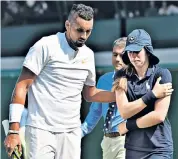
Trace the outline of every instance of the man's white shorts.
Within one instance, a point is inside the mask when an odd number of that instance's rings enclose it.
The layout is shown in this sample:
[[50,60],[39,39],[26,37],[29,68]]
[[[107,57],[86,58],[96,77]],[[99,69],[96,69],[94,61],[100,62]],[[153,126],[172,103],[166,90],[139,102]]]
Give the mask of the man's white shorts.
[[80,159],[81,147],[81,128],[78,128],[73,131],[70,132],[56,133],[51,132],[32,127],[28,126],[26,128],[25,136],[27,152],[27,158],[30,159]]

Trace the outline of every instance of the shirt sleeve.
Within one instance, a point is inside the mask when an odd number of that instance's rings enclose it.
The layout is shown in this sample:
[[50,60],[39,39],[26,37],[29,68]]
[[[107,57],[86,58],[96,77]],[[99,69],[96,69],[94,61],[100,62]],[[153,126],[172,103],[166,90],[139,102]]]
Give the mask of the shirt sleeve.
[[48,55],[47,48],[46,50],[42,40],[40,40],[34,44],[29,50],[25,58],[23,65],[24,66],[31,70],[31,71],[37,75],[39,74],[47,62],[48,60]]
[[83,132],[83,136],[84,136],[92,131],[97,124],[100,119],[101,119],[102,111],[102,103],[93,102],[90,107],[90,110],[86,118],[81,127]]
[[160,82],[161,84],[168,83],[170,83],[168,82],[172,83],[172,76],[169,70],[168,69],[164,69],[162,67],[158,73],[157,77],[161,77],[161,81]]
[[87,78],[85,82],[85,85],[94,86],[96,85],[96,78],[95,63],[94,54],[92,51],[92,56],[90,56],[89,63],[90,67],[89,65],[89,72]]
[[[96,102],[94,102],[90,105],[90,109],[88,114],[85,120],[81,126],[82,132],[83,132],[82,137],[86,136],[85,135],[90,133],[94,128],[97,124],[100,119],[101,119],[102,113],[102,103]],[[100,77],[97,84],[97,88],[102,89],[102,81]]]

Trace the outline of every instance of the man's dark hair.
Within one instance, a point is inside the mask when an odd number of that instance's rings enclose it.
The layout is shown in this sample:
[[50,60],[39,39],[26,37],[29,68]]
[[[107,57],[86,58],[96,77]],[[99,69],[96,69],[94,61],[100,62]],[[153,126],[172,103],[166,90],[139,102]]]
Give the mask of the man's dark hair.
[[68,20],[72,20],[73,16],[76,16],[74,15],[78,16],[83,19],[88,21],[92,19],[93,19],[94,13],[93,9],[92,8],[92,7],[84,5],[85,4],[73,4],[73,5],[68,17]]

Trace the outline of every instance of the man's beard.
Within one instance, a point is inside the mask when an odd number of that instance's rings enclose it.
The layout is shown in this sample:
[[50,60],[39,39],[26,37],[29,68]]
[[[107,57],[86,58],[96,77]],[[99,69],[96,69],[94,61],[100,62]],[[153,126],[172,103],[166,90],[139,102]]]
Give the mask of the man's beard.
[[75,41],[75,42],[71,39],[69,39],[68,42],[71,48],[75,50],[78,50],[78,47],[82,47],[83,45],[83,43],[78,43],[78,41]]
[[78,50],[78,47],[81,47],[85,44],[86,40],[82,40],[84,39],[73,41],[70,36],[69,34],[69,38],[66,37],[67,40],[69,45],[71,45],[69,46],[75,50]]
[[74,42],[73,42],[76,47],[82,47],[85,43],[85,41],[80,42],[82,41],[76,41]]

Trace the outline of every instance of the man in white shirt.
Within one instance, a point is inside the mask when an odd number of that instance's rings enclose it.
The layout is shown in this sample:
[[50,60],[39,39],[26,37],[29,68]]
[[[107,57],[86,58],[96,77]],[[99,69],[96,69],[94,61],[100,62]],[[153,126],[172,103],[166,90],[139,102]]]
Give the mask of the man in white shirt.
[[81,91],[85,99],[92,102],[111,102],[115,101],[115,95],[113,93],[95,88],[95,67],[93,51],[86,46],[85,43],[91,33],[93,26],[93,10],[91,7],[81,4],[73,5],[68,18],[65,23],[66,31],[65,33],[58,32],[57,34],[44,37],[35,43],[30,49],[24,61],[22,71],[14,89],[10,106],[9,121],[10,122],[9,133],[4,142],[8,154],[10,157],[16,145],[21,151],[21,144],[19,136],[19,124],[24,107],[26,94],[28,91],[28,113],[25,136],[27,153],[27,159],[80,159],[81,129],[80,115],[81,99]]

